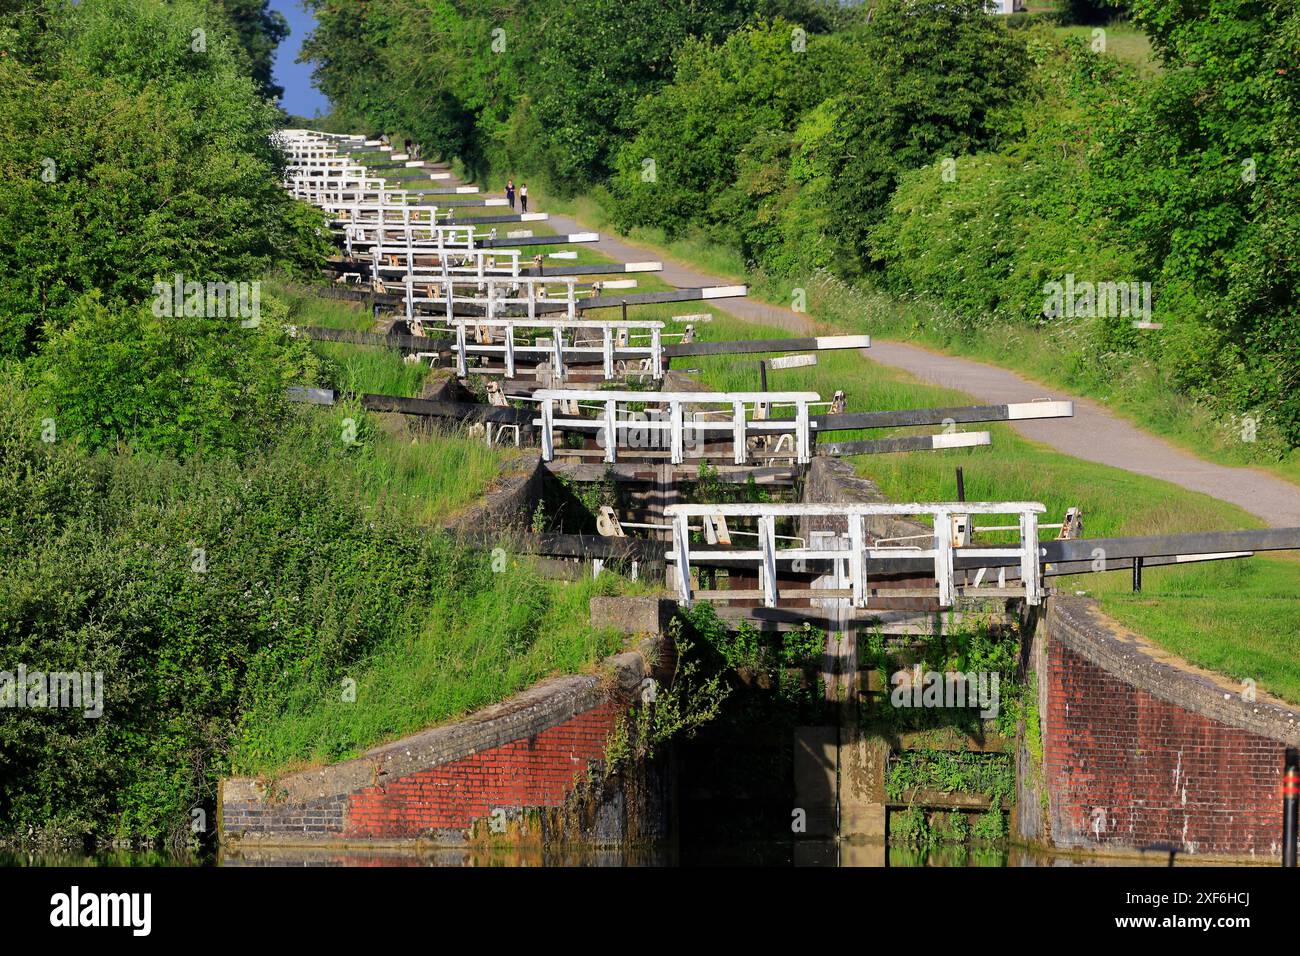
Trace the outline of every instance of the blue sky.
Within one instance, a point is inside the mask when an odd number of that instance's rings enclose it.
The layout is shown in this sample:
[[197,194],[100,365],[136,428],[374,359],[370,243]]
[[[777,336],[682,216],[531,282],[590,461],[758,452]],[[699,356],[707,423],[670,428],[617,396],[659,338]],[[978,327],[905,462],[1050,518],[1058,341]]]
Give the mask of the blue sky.
[[295,63],[305,38],[315,27],[314,16],[303,7],[301,0],[271,0],[270,7],[284,15],[292,32],[277,48],[273,68],[274,80],[285,89],[282,106],[291,114],[310,117],[328,112],[329,106],[327,99],[311,83],[311,65]]

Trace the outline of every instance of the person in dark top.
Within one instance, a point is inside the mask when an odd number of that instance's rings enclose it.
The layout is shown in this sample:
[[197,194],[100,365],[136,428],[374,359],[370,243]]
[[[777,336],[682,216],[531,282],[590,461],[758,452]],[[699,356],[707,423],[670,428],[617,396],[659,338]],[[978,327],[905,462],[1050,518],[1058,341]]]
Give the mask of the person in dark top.
[[506,195],[511,209],[515,209],[515,186],[512,179],[506,183]]

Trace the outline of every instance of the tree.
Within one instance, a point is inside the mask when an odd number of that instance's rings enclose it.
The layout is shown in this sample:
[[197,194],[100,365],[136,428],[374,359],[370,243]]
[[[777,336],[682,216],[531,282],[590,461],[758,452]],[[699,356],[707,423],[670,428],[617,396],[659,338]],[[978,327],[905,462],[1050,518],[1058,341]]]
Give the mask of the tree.
[[282,14],[269,8],[269,0],[221,0],[239,42],[250,60],[252,77],[268,97],[275,100],[282,96],[284,89],[273,82],[272,73],[275,49],[290,33],[287,21]]
[[729,196],[743,153],[758,134],[792,130],[804,112],[821,101],[845,73],[851,51],[841,42],[807,37],[800,27],[783,20],[759,23],[733,34],[717,47],[699,38],[687,40],[674,60],[674,81],[640,102],[634,113],[638,135],[620,149],[613,183],[621,222],[627,225],[653,224],[675,236],[691,225],[704,225],[725,241],[739,242],[734,197]]
[[673,56],[689,37],[714,38],[738,28],[748,12],[744,3],[734,0],[574,0],[537,25],[537,62],[532,107],[547,141],[554,184],[569,191],[587,187],[605,178],[611,171],[617,149],[635,130],[634,111],[642,97],[671,81]]
[[901,172],[943,158],[973,151],[998,140],[998,112],[1013,103],[1026,80],[1029,64],[1024,40],[985,13],[981,0],[882,0],[868,26],[859,31],[861,68],[854,73],[845,92],[821,105],[818,121],[807,123],[796,142],[794,174],[807,186],[820,189],[828,203],[828,238],[835,250],[834,259],[845,272],[861,271],[869,265],[869,232],[882,215]]
[[321,216],[289,197],[279,184],[280,155],[269,139],[278,115],[244,71],[244,61],[221,19],[206,19],[202,9],[184,2],[165,5],[145,0],[86,0],[76,7],[48,4],[14,38],[15,55],[0,58],[0,226],[7,240],[0,248],[0,355],[24,354],[35,346],[46,321],[59,328],[80,295],[98,289],[109,303],[143,302],[156,278],[184,273],[187,279],[254,280],[273,265],[314,266],[328,246]]
[[288,419],[287,386],[317,384],[321,365],[305,341],[288,337],[281,320],[285,307],[270,298],[260,300],[256,326],[245,327],[237,314],[220,317],[166,313],[158,316],[152,306],[105,306],[97,293],[80,298],[65,325],[48,330],[48,341],[37,365],[43,379],[39,394],[62,436],[93,448],[127,443],[138,450],[189,456],[199,452],[240,455],[253,449]]
[[1185,389],[1236,411],[1263,410],[1292,447],[1300,442],[1300,314],[1295,292],[1300,285],[1300,267],[1294,255],[1300,224],[1300,73],[1294,55],[1300,47],[1300,9],[1287,0],[1219,0],[1196,7],[1159,0],[1132,0],[1133,21],[1149,34],[1166,67],[1117,117],[1094,164],[1103,199],[1117,221],[1124,221],[1146,258],[1158,265],[1165,283],[1177,294],[1169,295],[1169,363],[1176,382]]

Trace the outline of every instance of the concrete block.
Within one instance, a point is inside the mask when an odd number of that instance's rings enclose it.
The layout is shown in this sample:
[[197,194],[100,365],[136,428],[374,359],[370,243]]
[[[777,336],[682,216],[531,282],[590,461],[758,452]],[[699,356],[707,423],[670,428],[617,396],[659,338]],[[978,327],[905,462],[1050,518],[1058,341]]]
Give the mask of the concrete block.
[[590,602],[590,620],[593,627],[612,628],[622,633],[633,635],[649,635],[663,633],[677,608],[677,603],[673,599],[650,596],[646,597],[593,597]]

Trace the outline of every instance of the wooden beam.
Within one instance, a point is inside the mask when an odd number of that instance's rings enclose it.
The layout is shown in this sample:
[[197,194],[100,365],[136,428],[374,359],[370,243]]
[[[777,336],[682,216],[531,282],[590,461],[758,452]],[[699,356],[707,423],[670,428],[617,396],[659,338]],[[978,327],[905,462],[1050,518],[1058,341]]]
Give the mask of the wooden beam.
[[944,407],[921,409],[852,413],[818,416],[813,419],[813,426],[818,431],[850,430],[876,428],[939,425],[950,423],[968,423],[1066,417],[1073,416],[1073,403],[1068,401],[1049,401],[1008,404]]
[[886,439],[838,442],[818,442],[815,454],[825,457],[840,457],[869,454],[881,454],[948,449],[988,445],[992,442],[988,432],[957,432],[949,434],[898,437]]
[[701,356],[724,354],[753,354],[866,348],[870,346],[870,336],[845,335],[841,336],[831,336],[700,342],[668,345],[664,347],[665,357]]

